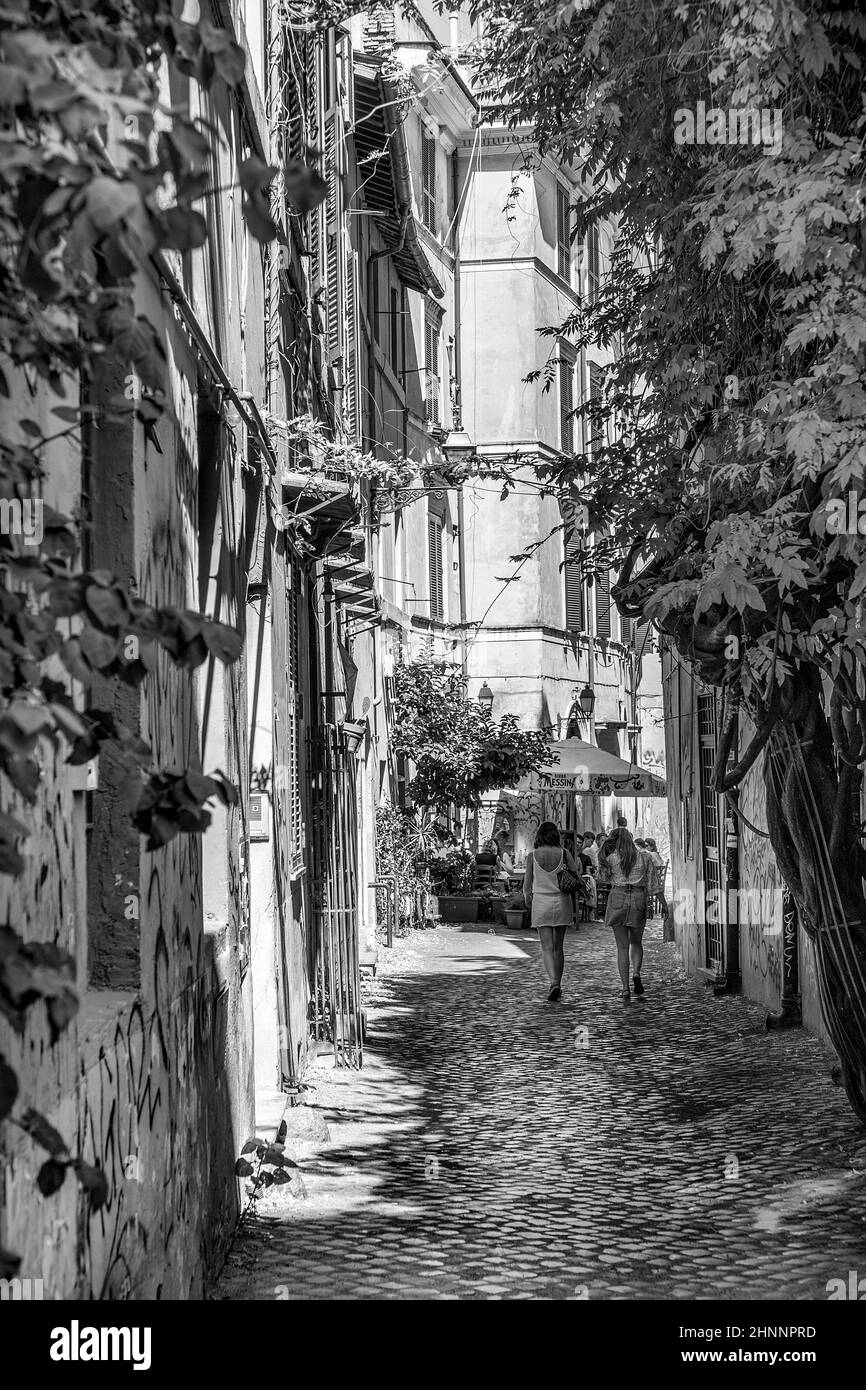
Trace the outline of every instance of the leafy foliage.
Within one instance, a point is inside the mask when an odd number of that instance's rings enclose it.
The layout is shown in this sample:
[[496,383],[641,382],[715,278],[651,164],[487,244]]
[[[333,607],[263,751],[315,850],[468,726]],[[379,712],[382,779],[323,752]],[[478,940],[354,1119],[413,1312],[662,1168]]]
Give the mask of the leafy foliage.
[[[201,831],[211,818],[204,805],[214,795],[227,804],[237,796],[222,774],[153,767],[149,745],[104,710],[77,707],[72,682],[90,683],[96,675],[137,685],[156,667],[160,651],[182,668],[193,669],[210,657],[233,663],[241,650],[235,630],[198,613],[147,605],[107,571],[77,572],[78,524],[40,501],[41,536],[21,537],[5,521],[40,493],[49,449],[58,440],[80,449],[83,431],[133,416],[150,440],[163,408],[165,356],[158,327],[136,310],[136,277],[166,251],[191,252],[206,242],[205,197],[210,196],[213,126],[174,107],[169,121],[160,105],[163,61],[201,88],[236,87],[244,80],[244,52],[228,31],[203,15],[194,24],[180,19],[171,0],[97,0],[21,0],[0,5],[0,397],[6,398],[0,441],[0,720],[0,770],[25,803],[36,804],[41,774],[40,741],[64,745],[71,765],[91,760],[109,740],[128,769],[131,818],[155,850],[183,831]],[[44,1000],[53,1040],[77,1010],[72,957],[52,943],[26,943],[8,925],[0,930],[0,1009],[20,1033],[29,1009]],[[28,1108],[16,1122],[50,1153],[37,1182],[49,1196],[73,1170],[95,1208],[106,1199],[105,1175],[72,1154],[44,1118]],[[286,239],[270,212],[268,188],[277,170],[250,156],[238,168],[243,213],[253,237]],[[0,812],[0,874],[21,875],[28,825],[7,809]],[[300,213],[321,202],[326,189],[318,173],[298,163],[283,180],[288,203]],[[106,360],[138,379],[141,398],[100,401],[93,385],[97,368]],[[0,1057],[0,1119],[10,1114],[18,1099],[18,1080]],[[45,430],[22,403],[37,397],[57,423]],[[15,1267],[17,1257],[2,1251],[2,1273]]]
[[[404,931],[414,924],[414,906],[420,895],[423,899],[430,890],[430,882],[425,867],[425,836],[415,818],[384,802],[376,809],[376,852],[377,878],[396,880],[398,917]],[[412,912],[407,914],[405,907],[412,903]]]
[[466,678],[455,667],[428,659],[397,668],[394,685],[395,718],[391,743],[396,754],[409,757],[416,771],[411,787],[415,799],[427,807],[474,806],[491,789],[513,786],[524,776],[551,761],[547,732],[521,729],[515,715],[506,715],[497,723],[476,703],[466,699]]
[[276,1137],[271,1144],[254,1137],[245,1142],[234,1168],[235,1177],[246,1180],[245,1190],[248,1200],[241,1218],[245,1217],[267,1189],[272,1186],[288,1185],[291,1193],[296,1196],[298,1188],[296,1178],[299,1174],[299,1164],[285,1154],[287,1129],[287,1121],[281,1120]]
[[[841,1054],[849,1097],[866,1119],[866,1024],[863,871],[857,807],[866,748],[862,598],[866,585],[866,526],[838,526],[839,504],[853,492],[855,514],[866,476],[866,270],[863,242],[863,62],[866,55],[866,18],[855,11],[816,2],[716,0],[701,6],[562,5],[555,0],[487,0],[472,7],[488,21],[478,53],[479,74],[505,122],[534,130],[536,152],[580,162],[582,181],[572,220],[575,238],[605,226],[614,245],[600,289],[549,335],[567,334],[579,348],[613,347],[603,400],[580,404],[596,446],[548,469],[548,476],[589,509],[597,543],[592,564],[621,564],[615,596],[624,614],[653,618],[703,679],[723,688],[724,706],[716,785],[729,794],[763,750],[770,837],[806,930],[816,939],[827,1023]],[[777,120],[778,141],[691,143],[676,136],[682,112],[697,113],[697,102],[737,118],[750,108]],[[757,734],[741,755],[732,756],[738,709],[748,713]],[[548,385],[557,367],[553,356],[539,377]]]

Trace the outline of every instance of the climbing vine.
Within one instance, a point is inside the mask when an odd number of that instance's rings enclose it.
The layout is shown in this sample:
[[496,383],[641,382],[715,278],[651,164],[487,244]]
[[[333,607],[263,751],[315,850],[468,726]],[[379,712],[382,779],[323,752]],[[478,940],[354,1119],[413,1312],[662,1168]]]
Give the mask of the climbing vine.
[[[181,832],[199,832],[210,822],[209,801],[234,801],[238,793],[223,774],[155,766],[150,746],[116,717],[75,697],[98,676],[138,686],[154,668],[159,650],[184,669],[193,669],[211,657],[230,664],[240,656],[241,639],[233,629],[200,613],[148,605],[111,572],[77,569],[78,518],[56,514],[40,497],[50,449],[60,440],[81,451],[85,433],[125,418],[138,422],[151,442],[165,406],[165,357],[158,326],[137,310],[135,282],[146,265],[158,270],[163,252],[191,252],[206,241],[213,127],[183,102],[166,111],[165,62],[192,88],[236,88],[244,79],[245,54],[228,31],[204,17],[192,23],[179,18],[168,0],[18,0],[0,6],[0,449],[0,771],[26,808],[37,805],[41,776],[40,745],[47,741],[65,752],[69,764],[88,762],[108,743],[126,769],[129,817],[155,851]],[[16,1032],[23,1033],[28,1011],[42,1001],[54,1041],[77,1011],[73,958],[56,944],[25,942],[9,923],[0,930],[0,1009]],[[48,1155],[37,1184],[49,1196],[72,1170],[96,1207],[105,1198],[104,1177],[72,1153],[44,1118],[28,1107],[17,1122]],[[252,154],[236,170],[244,218],[253,237],[266,241],[285,235],[272,216],[267,189],[277,170]],[[16,876],[26,867],[27,811],[12,810],[5,795],[0,810],[0,872]],[[322,201],[325,185],[314,170],[301,162],[284,171],[287,193],[300,213]],[[103,402],[94,381],[102,362],[120,369],[137,388]],[[6,1059],[0,1059],[0,1120],[9,1117],[18,1097],[19,1081]],[[15,1272],[16,1256],[2,1252],[0,1276]],[[40,527],[21,527],[38,501]]]

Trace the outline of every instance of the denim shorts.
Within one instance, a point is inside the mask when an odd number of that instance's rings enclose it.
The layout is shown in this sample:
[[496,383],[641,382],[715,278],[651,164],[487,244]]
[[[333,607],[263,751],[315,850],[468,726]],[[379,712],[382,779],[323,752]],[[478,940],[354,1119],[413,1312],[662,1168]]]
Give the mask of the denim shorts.
[[608,899],[605,917],[605,924],[611,926],[615,931],[619,929],[631,932],[642,931],[646,923],[647,897],[645,884],[612,886]]

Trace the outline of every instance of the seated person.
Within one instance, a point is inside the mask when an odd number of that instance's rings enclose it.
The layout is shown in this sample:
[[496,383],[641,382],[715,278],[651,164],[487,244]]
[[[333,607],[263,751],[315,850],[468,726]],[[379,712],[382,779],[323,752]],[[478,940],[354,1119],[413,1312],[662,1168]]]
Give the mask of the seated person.
[[516,873],[513,858],[506,848],[507,832],[503,830],[496,835],[495,840],[500,866],[505,876]]

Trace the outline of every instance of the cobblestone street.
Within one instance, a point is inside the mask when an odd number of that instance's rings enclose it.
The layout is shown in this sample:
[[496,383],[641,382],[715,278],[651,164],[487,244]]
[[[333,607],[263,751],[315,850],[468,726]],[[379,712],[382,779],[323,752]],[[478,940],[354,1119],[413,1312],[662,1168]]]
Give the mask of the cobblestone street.
[[739,998],[721,998],[685,978],[656,921],[648,930],[644,1001],[620,1002],[610,934],[598,923],[568,934],[564,995],[560,1004],[547,1005],[538,945],[531,933],[440,928],[402,941],[374,984],[366,1059],[362,1073],[335,1072],[328,1058],[311,1071],[312,1103],[328,1126],[330,1142],[295,1142],[307,1195],[302,1199],[273,1188],[237,1240],[215,1296],[224,1299],[434,1299],[827,1298],[826,1282],[866,1270],[866,1144],[841,1092],[831,1083],[828,1053],[807,1033],[767,1034],[762,1011]]

